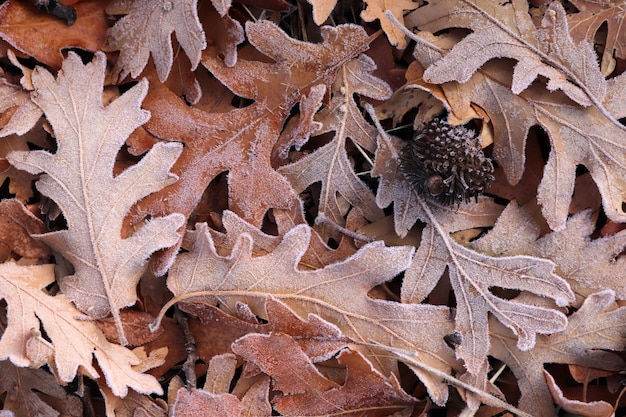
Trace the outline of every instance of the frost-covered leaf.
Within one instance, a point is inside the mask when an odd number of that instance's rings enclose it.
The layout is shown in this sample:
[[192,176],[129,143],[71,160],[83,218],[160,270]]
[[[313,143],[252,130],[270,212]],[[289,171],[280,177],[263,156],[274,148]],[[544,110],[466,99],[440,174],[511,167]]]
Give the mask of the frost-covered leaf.
[[[267,318],[264,308],[266,298],[270,295],[283,302],[302,317],[313,311],[325,320],[338,325],[346,336],[358,342],[379,344],[416,352],[421,361],[445,372],[455,365],[451,352],[442,341],[444,336],[453,330],[447,308],[428,305],[406,304],[372,299],[366,294],[371,288],[393,277],[408,265],[413,250],[406,247],[386,248],[379,242],[368,244],[347,260],[313,271],[299,270],[297,264],[309,243],[310,229],[304,225],[297,226],[285,235],[283,240],[273,252],[264,256],[252,257],[252,241],[248,234],[243,234],[228,257],[218,255],[206,225],[199,225],[193,234],[195,243],[190,252],[179,255],[168,276],[168,286],[176,296],[210,290],[214,296],[207,297],[214,303],[219,302],[221,308],[234,314],[237,310],[237,302],[247,303],[256,315]],[[395,360],[371,347],[362,349],[375,368],[386,374],[395,370]],[[447,396],[447,387],[436,377],[420,371],[419,376],[427,386],[432,397],[440,404],[445,403]]]
[[331,220],[336,224],[343,226],[346,213],[339,200],[343,197],[353,206],[358,206],[367,219],[372,220],[382,217],[382,213],[375,203],[374,197],[367,185],[357,177],[346,153],[346,144],[348,137],[363,148],[371,152],[375,149],[376,129],[366,122],[353,98],[356,94],[381,100],[387,98],[392,94],[387,84],[370,74],[377,68],[374,63],[368,56],[362,55],[344,65],[333,85],[333,96],[331,105],[318,113],[315,119],[323,125],[315,134],[321,134],[332,131],[336,134],[332,141],[296,162],[278,169],[280,173],[287,177],[297,192],[301,192],[310,185],[317,182],[321,182],[321,191],[319,201],[318,216],[323,216]]
[[544,374],[549,388],[555,403],[557,405],[563,410],[571,414],[584,416],[587,417],[605,417],[614,415],[614,407],[609,403],[605,401],[596,401],[584,402],[570,399],[565,397],[562,390],[556,383],[553,378],[548,372],[544,370]]
[[134,304],[136,300],[136,284],[146,268],[146,260],[154,251],[173,245],[178,239],[177,229],[182,225],[184,218],[178,214],[153,219],[128,238],[121,239],[122,222],[129,209],[137,200],[173,182],[176,178],[169,174],[169,169],[179,155],[182,147],[176,144],[157,144],[138,164],[113,177],[113,167],[117,153],[130,133],[148,119],[148,113],[140,109],[140,103],[146,92],[147,82],[142,81],[106,107],[101,102],[105,63],[104,54],[96,54],[95,62],[84,65],[76,54],[70,54],[56,80],[45,69],[39,68],[32,75],[35,91],[33,100],[41,107],[53,128],[59,147],[55,155],[46,151],[14,152],[7,157],[12,164],[33,174],[43,173],[36,187],[60,206],[68,224],[68,229],[38,236],[48,245],[63,254],[74,266],[75,274],[63,278],[60,283],[63,292],[82,311],[98,319],[113,314],[122,342],[124,338],[118,313],[120,309]]
[[238,305],[238,317],[233,317],[213,306],[199,303],[182,304],[180,308],[200,318],[200,323],[192,321],[190,325],[198,342],[197,352],[200,358],[207,361],[214,356],[230,351],[232,343],[248,333],[267,334],[274,332],[290,335],[297,341],[303,351],[314,361],[320,361],[330,358],[346,345],[349,341],[337,327],[310,313],[306,320],[302,320],[296,313],[279,300],[270,296],[265,302],[265,311],[267,315],[267,323],[250,322],[248,317],[242,317],[246,307]]
[[563,230],[540,237],[540,229],[535,225],[531,215],[523,208],[511,202],[488,235],[471,243],[472,247],[485,253],[498,256],[519,254],[544,257],[555,262],[558,275],[568,280],[577,294],[588,294],[608,288],[612,289],[620,299],[626,298],[626,285],[623,278],[623,272],[626,267],[626,258],[620,255],[626,247],[626,231],[621,231],[611,236],[592,239],[590,236],[595,228],[595,223],[590,217],[590,211],[579,212],[571,217]]
[[467,82],[482,65],[491,59],[507,57],[518,61],[513,72],[512,90],[516,95],[523,91],[539,76],[545,76],[548,80],[547,87],[549,91],[561,90],[573,100],[584,106],[601,102],[607,90],[606,82],[597,64],[597,59],[591,44],[585,40],[576,45],[570,37],[564,10],[560,4],[554,1],[547,10],[541,28],[535,28],[528,12],[528,3],[523,0],[517,0],[504,4],[497,3],[487,0],[464,0],[459,2],[449,1],[434,2],[413,12],[407,19],[407,25],[434,33],[450,27],[465,27],[474,31],[456,45],[442,58],[426,69],[424,79],[429,82],[439,84],[449,81]]
[[503,361],[513,372],[517,379],[521,395],[518,407],[532,415],[551,417],[556,415],[553,401],[544,376],[544,363],[573,364],[614,371],[624,369],[625,361],[618,355],[607,351],[621,352],[626,345],[626,307],[618,307],[615,301],[615,295],[610,289],[588,296],[580,309],[569,317],[568,327],[563,332],[552,335],[538,335],[536,347],[529,351],[521,351],[515,347],[511,332],[494,320],[490,322],[490,331],[492,339],[491,355]]
[[241,406],[237,397],[229,393],[216,394],[203,390],[193,388],[189,390],[185,387],[178,389],[175,401],[171,407],[169,415],[173,417],[190,417],[194,416],[201,417],[211,417],[215,416],[232,417],[237,417],[241,416]]
[[0,81],[0,112],[5,114],[9,109],[12,113],[9,120],[0,130],[0,137],[5,137],[13,134],[22,135],[32,129],[43,114],[40,108],[31,101],[29,92],[25,91],[22,87],[10,84],[3,77]]
[[554,274],[555,263],[539,257],[524,256],[492,257],[469,249],[454,241],[425,203],[418,197],[424,211],[428,214],[430,224],[422,231],[422,239],[411,266],[406,272],[402,288],[402,301],[406,303],[421,302],[432,290],[447,268],[457,302],[456,309],[455,325],[463,340],[456,349],[457,356],[465,361],[465,366],[471,374],[478,375],[485,366],[490,344],[487,322],[489,313],[514,332],[518,339],[517,348],[526,351],[535,346],[536,334],[548,334],[561,331],[567,327],[567,319],[564,314],[552,308],[501,298],[490,290],[495,287],[525,291],[554,299],[560,307],[574,300],[574,294],[565,280]]
[[26,344],[33,334],[41,328],[49,339],[54,351],[54,360],[50,365],[59,380],[67,383],[73,380],[79,371],[93,379],[100,378],[100,372],[93,364],[94,357],[100,369],[113,393],[117,396],[126,396],[129,387],[145,394],[163,392],[155,377],[137,372],[131,367],[141,362],[139,358],[126,348],[107,341],[104,335],[94,324],[80,318],[81,314],[63,295],[51,296],[45,293],[45,287],[54,281],[54,265],[21,266],[10,262],[0,265],[0,298],[5,299],[8,306],[8,316],[7,327],[0,340],[0,360],[8,359],[16,365],[22,367],[31,366],[31,361],[27,355]]
[[[541,205],[544,216],[553,230],[559,230],[564,227],[572,197],[577,166],[584,165],[590,172],[601,194],[605,212],[612,220],[620,222],[626,218],[622,203],[626,198],[626,144],[623,139],[626,129],[618,120],[626,116],[623,101],[626,94],[625,88],[626,76],[622,75],[608,80],[602,78],[597,65],[587,67],[582,58],[577,67],[585,66],[584,74],[594,74],[590,82],[597,90],[588,89],[590,97],[599,97],[593,105],[585,107],[574,104],[559,94],[546,95],[542,85],[533,85],[519,95],[513,94],[507,86],[510,85],[510,68],[501,62],[487,63],[464,84],[448,83],[433,87],[438,91],[442,89],[445,93],[441,97],[455,114],[462,114],[475,103],[484,108],[494,125],[494,156],[503,166],[509,181],[514,185],[520,180],[524,169],[526,137],[531,126],[541,125],[550,137],[551,151],[539,189],[538,201]],[[422,37],[432,48],[416,48],[415,53],[418,59],[428,69],[444,55],[446,39],[423,33]],[[416,80],[417,84],[426,89],[434,89],[422,81]],[[562,19],[562,10],[555,6],[558,18]]]
[[[248,334],[233,343],[233,351],[248,361],[255,364],[273,379],[273,389],[283,393],[273,398],[275,409],[284,415],[331,415],[338,412],[347,413],[351,411],[368,411],[368,416],[386,415],[393,410],[406,408],[417,400],[405,393],[394,376],[384,377],[358,352],[343,350],[337,357],[338,363],[346,366],[347,376],[344,384],[339,384],[320,373],[311,360],[300,348],[297,342],[289,336],[281,333],[274,333],[267,335]],[[377,414],[375,410],[380,410],[383,414]]]
[[160,81],[165,81],[170,73],[173,61],[173,51],[171,38],[172,32],[192,63],[192,70],[196,68],[200,61],[201,52],[206,46],[205,35],[198,17],[197,0],[135,0],[131,2],[126,0],[119,0],[107,5],[107,13],[115,15],[125,14],[109,31],[109,36],[103,50],[108,51],[120,50],[120,54],[113,72],[123,79],[129,74],[134,78],[138,77],[148,61],[148,56],[152,55]]

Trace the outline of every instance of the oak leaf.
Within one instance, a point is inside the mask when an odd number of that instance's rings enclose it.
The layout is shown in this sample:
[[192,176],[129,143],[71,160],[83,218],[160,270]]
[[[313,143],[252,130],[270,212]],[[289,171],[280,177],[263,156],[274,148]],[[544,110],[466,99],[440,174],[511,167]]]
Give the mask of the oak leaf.
[[[406,304],[372,299],[366,295],[371,288],[388,280],[408,266],[413,250],[407,247],[385,248],[381,242],[370,243],[344,261],[313,271],[298,270],[297,265],[308,245],[311,232],[308,226],[300,225],[288,232],[273,252],[264,256],[252,257],[252,241],[249,235],[243,233],[228,257],[218,255],[212,238],[205,224],[198,224],[196,231],[190,233],[195,242],[190,252],[178,256],[168,276],[168,286],[177,297],[187,297],[208,292],[204,298],[220,305],[225,311],[236,313],[238,301],[247,304],[257,316],[268,318],[264,310],[265,300],[270,295],[283,302],[301,316],[313,311],[326,321],[341,325],[341,332],[358,343],[383,345],[416,352],[421,361],[447,373],[456,365],[451,352],[442,341],[444,336],[453,330],[447,308],[428,305]],[[440,404],[446,403],[448,393],[446,385],[428,373],[416,371],[427,386],[432,397]],[[396,361],[374,348],[362,347],[375,368],[386,374],[394,372]]]
[[137,200],[175,181],[175,177],[167,172],[181,152],[180,144],[157,144],[138,164],[113,177],[113,167],[118,150],[132,131],[147,120],[149,114],[139,107],[146,92],[147,82],[143,81],[105,107],[101,104],[105,64],[104,54],[98,52],[94,62],[84,65],[76,54],[70,53],[56,80],[45,70],[39,67],[32,75],[35,91],[32,99],[42,109],[53,128],[59,147],[55,155],[46,151],[14,152],[7,157],[12,164],[33,174],[44,173],[36,185],[41,192],[51,198],[62,208],[69,229],[37,236],[44,242],[61,253],[75,266],[74,274],[60,279],[60,285],[64,293],[82,311],[95,318],[113,315],[122,344],[126,342],[118,313],[120,309],[134,304],[136,300],[136,285],[146,268],[145,261],[155,251],[172,245],[179,239],[176,231],[184,221],[180,213],[153,219],[127,239],[121,239],[123,217]]
[[5,299],[8,306],[8,314],[7,327],[0,339],[0,360],[8,359],[17,366],[24,367],[33,365],[27,354],[27,343],[34,333],[39,333],[40,325],[54,350],[53,361],[49,364],[59,381],[67,383],[74,379],[78,371],[94,380],[100,378],[100,373],[92,363],[95,357],[109,387],[116,396],[124,397],[130,388],[145,394],[163,392],[155,377],[137,372],[131,367],[141,362],[139,358],[126,348],[107,341],[103,333],[92,323],[86,320],[80,320],[81,313],[63,295],[51,296],[45,293],[45,287],[55,281],[54,265],[20,266],[12,262],[0,264],[0,298]]
[[361,17],[364,21],[369,22],[379,19],[382,28],[391,44],[399,49],[405,49],[407,45],[406,35],[386,16],[386,12],[392,14],[397,20],[401,20],[406,10],[412,10],[418,7],[419,2],[412,0],[365,0],[366,8],[361,13]]
[[490,331],[492,338],[491,355],[501,360],[509,366],[516,377],[521,394],[519,408],[533,415],[556,416],[552,397],[544,376],[544,363],[574,364],[615,371],[624,369],[625,362],[619,355],[608,351],[621,352],[626,345],[624,335],[626,323],[626,307],[618,307],[615,302],[615,294],[610,289],[588,296],[580,309],[569,317],[568,327],[563,332],[552,335],[539,335],[534,349],[530,351],[521,351],[514,346],[511,332],[494,320],[490,320]]
[[373,60],[365,55],[362,55],[344,65],[334,83],[332,91],[333,96],[330,106],[322,110],[316,115],[315,120],[322,124],[321,128],[311,133],[319,135],[331,131],[335,131],[335,137],[327,144],[296,162],[280,168],[279,172],[287,177],[297,192],[301,192],[308,186],[316,182],[321,182],[321,190],[319,202],[318,215],[326,217],[336,224],[343,226],[346,209],[339,201],[341,196],[353,206],[358,206],[367,220],[375,220],[383,215],[375,202],[374,197],[369,189],[357,176],[353,169],[346,153],[346,148],[348,137],[358,145],[372,153],[375,149],[376,129],[367,123],[353,98],[356,94],[380,100],[388,98],[391,94],[389,86],[381,80],[371,75],[376,68]]
[[26,91],[20,86],[14,85],[9,83],[3,77],[0,81],[0,110],[4,118],[9,109],[11,112],[10,119],[4,124],[0,130],[0,137],[5,137],[13,134],[22,135],[31,130],[43,114],[40,108],[33,103],[30,99],[30,93]]
[[201,52],[206,46],[205,35],[199,20],[197,8],[197,0],[135,0],[131,2],[119,0],[109,4],[106,9],[107,13],[114,15],[125,15],[109,31],[107,42],[102,49],[106,51],[121,51],[114,69],[114,74],[123,79],[129,74],[134,78],[138,77],[148,61],[149,54],[151,54],[160,80],[165,81],[169,74],[173,61],[173,49],[171,41],[171,36],[174,32],[178,41],[190,60],[194,71],[200,61]]
[[459,42],[442,58],[426,69],[424,79],[430,83],[442,84],[448,81],[467,82],[475,71],[488,61],[497,58],[509,57],[519,61],[513,70],[512,91],[516,94],[522,93],[540,74],[548,79],[547,88],[551,91],[561,90],[573,100],[584,106],[600,103],[607,91],[605,80],[598,67],[596,56],[591,44],[585,40],[576,45],[570,37],[564,10],[559,3],[552,3],[546,11],[541,28],[535,28],[528,12],[528,2],[519,0],[504,4],[496,4],[487,0],[464,0],[460,2],[441,1],[432,3],[415,11],[407,20],[407,26],[419,28],[434,33],[449,27],[464,27],[474,31]]
[[[514,202],[509,204],[490,232],[485,236],[471,243],[472,247],[486,254],[496,256],[520,254],[534,256],[539,256],[552,260],[556,265],[556,272],[568,281],[577,294],[586,295],[608,288],[612,289],[620,299],[626,298],[626,285],[623,279],[623,272],[626,267],[626,259],[620,255],[626,247],[626,229],[611,236],[592,239],[591,235],[595,229],[595,223],[591,218],[591,213],[587,210],[573,215],[567,222],[564,229],[540,236],[541,231],[536,225],[530,213],[523,207],[519,207]],[[509,237],[515,236],[514,240]]]
[[[29,143],[48,150],[51,146],[51,141],[43,128],[44,123],[43,118],[40,118],[33,128],[22,135],[12,134],[0,140],[0,181],[4,182],[8,177],[9,181],[9,191],[14,194],[16,199],[25,202],[29,200],[33,195],[33,189],[32,184],[36,177],[28,172],[22,171],[11,165],[6,158],[8,154],[14,151],[26,151],[30,150]],[[44,113],[36,106],[40,110],[40,115]]]
[[337,356],[338,363],[346,366],[347,375],[344,383],[340,384],[322,375],[314,365],[312,360],[301,350],[299,344],[290,336],[280,333],[272,333],[268,335],[249,334],[236,341],[233,345],[233,351],[248,361],[256,364],[265,373],[272,377],[274,390],[283,392],[273,399],[275,409],[285,415],[325,415],[341,412],[347,415],[358,415],[366,410],[368,415],[377,416],[388,415],[393,410],[404,409],[417,400],[405,393],[394,376],[385,377],[375,370],[372,366],[359,352],[344,350]]
[[1,361],[0,366],[0,392],[3,396],[3,405],[2,410],[13,412],[8,416],[21,417],[33,416],[44,417],[57,417],[61,415],[67,416],[78,417],[83,415],[82,404],[78,398],[67,394],[64,388],[60,386],[54,376],[42,369],[28,369],[16,367],[8,361]]
[[108,23],[104,9],[108,1],[102,0],[83,1],[76,5],[76,22],[70,26],[54,16],[42,12],[29,2],[10,0],[0,6],[0,36],[15,48],[40,62],[56,69],[60,68],[63,60],[62,49],[79,48],[93,52],[100,50],[105,40]]
[[227,393],[221,394],[215,394],[204,390],[194,389],[189,390],[184,387],[179,389],[175,400],[171,408],[169,415],[173,417],[210,417],[214,416],[237,417],[241,416],[241,406],[237,397]]
[[564,330],[568,324],[566,316],[555,309],[538,305],[534,302],[522,302],[501,298],[490,290],[495,287],[518,290],[554,299],[559,306],[564,306],[574,300],[574,294],[567,282],[554,273],[555,263],[539,257],[523,256],[493,257],[470,249],[454,241],[444,224],[420,197],[416,197],[430,224],[422,231],[422,239],[411,266],[406,272],[401,292],[402,301],[406,303],[421,302],[432,290],[447,268],[451,285],[457,300],[455,322],[456,331],[461,335],[461,342],[456,349],[457,358],[463,359],[470,374],[485,376],[486,362],[490,344],[487,322],[489,313],[513,331],[518,338],[517,347],[524,351],[532,349],[535,344],[537,334],[548,334]]
[[603,74],[608,75],[612,72],[615,66],[615,61],[614,56],[621,59],[626,58],[626,45],[623,40],[626,39],[626,23],[624,20],[626,16],[623,9],[623,5],[611,2],[607,3],[597,3],[592,1],[582,0],[572,0],[572,4],[578,9],[578,13],[572,13],[567,16],[570,29],[570,33],[575,40],[585,40],[589,42],[594,42],[596,35],[603,24],[606,24],[606,38],[602,58],[602,70]]
[[190,328],[198,342],[197,352],[200,358],[208,362],[213,356],[230,351],[232,343],[249,333],[262,334],[268,334],[272,332],[278,332],[292,336],[305,353],[315,361],[319,361],[330,358],[346,345],[350,340],[343,336],[337,327],[321,319],[313,314],[309,314],[307,321],[302,320],[288,307],[283,303],[270,295],[265,304],[265,311],[267,315],[267,323],[260,324],[254,316],[254,321],[246,320],[246,313],[252,314],[245,305],[237,305],[239,317],[234,317],[213,306],[199,303],[183,303],[180,308],[199,317],[199,322],[190,321]]

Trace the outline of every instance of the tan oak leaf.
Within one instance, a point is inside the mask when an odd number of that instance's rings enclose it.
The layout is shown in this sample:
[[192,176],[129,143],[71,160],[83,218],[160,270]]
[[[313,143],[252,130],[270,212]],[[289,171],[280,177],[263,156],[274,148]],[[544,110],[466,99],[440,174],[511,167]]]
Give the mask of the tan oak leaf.
[[[567,31],[564,13],[561,7],[554,3],[545,15],[554,17],[550,22],[552,35],[563,42],[563,65],[571,69],[572,74],[581,73],[579,83],[565,82],[583,92],[590,101],[584,106],[574,103],[557,92],[547,95],[543,86],[535,84],[516,93],[514,71],[512,81],[507,65],[501,61],[484,63],[479,71],[470,71],[462,84],[450,83],[434,86],[425,83],[429,69],[448,58],[452,52],[445,53],[450,42],[445,36],[436,37],[428,33],[421,33],[420,38],[426,48],[416,48],[415,55],[426,69],[421,80],[416,79],[416,84],[432,91],[456,114],[464,114],[475,102],[486,111],[494,126],[494,156],[503,166],[509,181],[514,185],[520,180],[524,169],[526,137],[531,126],[541,125],[550,137],[551,151],[538,192],[538,199],[544,216],[553,230],[561,230],[565,225],[574,188],[576,168],[582,164],[588,169],[601,194],[605,212],[612,220],[620,222],[626,218],[622,203],[626,198],[626,145],[623,140],[625,128],[618,120],[626,115],[622,105],[626,92],[624,88],[626,79],[624,75],[605,80],[594,57],[593,61],[583,44],[580,50],[585,53],[575,54],[576,48]],[[476,41],[491,44],[491,38],[476,39]],[[437,83],[447,80],[437,78]],[[571,98],[573,94],[564,90]]]
[[559,307],[574,301],[574,294],[566,281],[554,273],[555,264],[547,259],[523,255],[494,257],[470,249],[454,241],[444,225],[421,197],[417,197],[430,222],[422,233],[422,239],[411,266],[406,272],[401,293],[402,301],[406,303],[420,302],[430,293],[447,269],[451,285],[457,300],[455,322],[457,331],[461,337],[461,342],[456,349],[457,356],[464,361],[467,369],[471,374],[480,375],[485,367],[490,344],[487,321],[490,314],[514,332],[518,339],[517,347],[524,351],[532,349],[535,344],[537,334],[549,334],[563,331],[567,325],[567,317],[558,310],[531,302],[521,302],[502,298],[491,291],[494,287],[518,290],[553,299]]
[[553,335],[538,335],[536,347],[529,351],[521,351],[514,346],[514,340],[510,331],[494,320],[490,320],[489,330],[492,335],[492,345],[489,354],[503,361],[513,372],[517,379],[521,395],[518,407],[534,416],[556,416],[552,397],[544,375],[544,363],[572,364],[614,371],[624,369],[625,361],[617,354],[608,351],[621,352],[626,345],[625,331],[626,321],[626,307],[617,307],[614,291],[606,290],[588,296],[580,309],[569,317],[567,330]]
[[323,126],[314,133],[318,135],[331,131],[335,132],[334,139],[314,152],[291,164],[280,168],[279,172],[287,177],[297,192],[301,192],[310,185],[316,182],[321,182],[321,188],[318,215],[323,216],[342,226],[345,222],[346,206],[342,205],[340,196],[361,209],[365,217],[372,221],[383,216],[372,193],[365,183],[358,178],[346,153],[346,146],[349,138],[364,149],[373,152],[375,148],[376,129],[365,120],[354,99],[356,94],[381,100],[391,97],[391,90],[387,84],[371,74],[376,68],[374,61],[364,54],[343,65],[333,85],[333,97],[330,106],[320,111],[315,118]]
[[104,108],[102,101],[105,61],[105,54],[97,53],[94,62],[83,65],[78,55],[72,53],[66,60],[56,80],[49,72],[42,68],[35,70],[32,77],[35,88],[32,99],[44,112],[54,131],[59,149],[53,154],[46,151],[13,152],[7,157],[12,164],[33,174],[44,173],[36,185],[43,194],[53,199],[61,207],[69,229],[38,235],[40,239],[67,258],[74,266],[75,274],[61,278],[60,285],[64,293],[82,311],[95,318],[113,315],[121,341],[126,343],[118,311],[136,302],[136,285],[146,268],[146,260],[155,251],[173,245],[180,238],[176,230],[184,223],[183,215],[177,214],[152,219],[125,240],[121,238],[122,220],[136,201],[176,180],[168,171],[181,152],[181,145],[174,143],[156,144],[140,162],[113,177],[113,168],[118,151],[130,133],[148,119],[149,113],[140,109],[140,103],[146,93],[147,81],[142,81]]
[[[82,315],[64,295],[50,296],[45,291],[45,287],[55,281],[54,265],[21,266],[11,262],[0,264],[0,298],[6,300],[8,307],[7,327],[0,339],[0,360],[8,359],[17,366],[23,367],[32,366],[31,360],[27,355],[27,343],[40,328],[45,332],[54,351],[53,360],[49,365],[59,380],[66,383],[71,382],[79,372],[95,380],[103,374],[109,387],[116,396],[125,397],[129,388],[145,394],[162,393],[161,387],[155,377],[135,371],[132,366],[140,363],[140,359],[131,351],[124,347],[107,341],[103,333],[91,322],[79,319]],[[95,357],[99,370],[92,363]]]
[[159,78],[163,82],[168,78],[173,62],[173,50],[171,38],[172,33],[176,33],[176,38],[190,60],[194,71],[200,61],[201,52],[206,46],[205,35],[199,20],[197,8],[197,0],[135,0],[131,1],[120,0],[110,3],[106,10],[108,14],[118,15],[125,14],[109,31],[109,36],[102,50],[109,51],[120,50],[120,55],[115,65],[114,72],[121,80],[129,74],[135,78],[139,75],[147,63],[149,55],[152,54]]

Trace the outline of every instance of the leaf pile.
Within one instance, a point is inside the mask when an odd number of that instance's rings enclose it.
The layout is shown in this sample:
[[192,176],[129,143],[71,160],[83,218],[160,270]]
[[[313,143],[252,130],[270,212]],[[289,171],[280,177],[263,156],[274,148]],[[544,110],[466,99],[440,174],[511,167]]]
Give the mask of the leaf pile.
[[[47,10],[18,0],[8,0],[0,6],[0,165],[4,181],[0,204],[0,402],[6,415],[301,416],[307,415],[408,416],[471,413],[482,415],[556,416],[560,411],[597,416],[618,413],[626,336],[626,204],[625,47],[621,8],[610,3],[476,0],[417,2],[284,1],[108,0],[49,1]],[[487,193],[468,203],[445,206],[420,196],[399,169],[399,156],[415,131],[435,116],[473,128],[498,169]],[[76,16],[75,22],[54,15],[53,5]]]

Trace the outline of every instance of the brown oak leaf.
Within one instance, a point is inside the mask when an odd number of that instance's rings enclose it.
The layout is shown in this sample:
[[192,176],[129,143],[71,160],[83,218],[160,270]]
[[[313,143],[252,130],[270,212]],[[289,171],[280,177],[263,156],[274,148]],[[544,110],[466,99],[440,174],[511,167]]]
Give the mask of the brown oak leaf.
[[23,257],[44,259],[51,255],[48,247],[30,236],[40,234],[45,231],[45,227],[44,223],[30,212],[26,208],[22,203],[14,199],[0,201],[0,241],[12,251]]
[[578,9],[578,13],[572,13],[567,16],[572,37],[577,41],[585,40],[589,42],[594,42],[596,34],[605,23],[606,25],[606,39],[602,56],[602,74],[609,75],[615,67],[615,57],[623,59],[626,58],[626,45],[624,41],[626,38],[626,24],[625,20],[626,15],[624,12],[622,4],[612,2],[602,3],[585,0],[572,0],[571,3]]
[[40,108],[31,101],[30,97],[30,93],[20,86],[14,85],[9,83],[3,77],[0,81],[0,111],[5,118],[10,110],[10,119],[4,123],[0,131],[0,137],[5,137],[13,134],[22,135],[31,130],[43,114]]
[[56,417],[60,415],[75,417],[83,416],[82,404],[76,396],[68,395],[64,388],[60,386],[54,376],[42,369],[26,369],[17,367],[8,361],[1,361],[0,366],[0,392],[3,396],[3,405],[2,410],[8,411],[10,416],[22,417],[27,416]]
[[[268,20],[246,24],[246,32],[251,43],[261,52],[276,61],[272,63],[253,60],[239,59],[234,67],[227,66],[219,56],[219,51],[210,45],[204,53],[202,62],[219,80],[239,96],[255,100],[250,106],[225,113],[208,113],[189,106],[155,81],[151,83],[150,91],[144,105],[152,114],[152,118],[145,126],[148,131],[163,140],[184,142],[185,146],[180,158],[172,171],[181,178],[178,182],[144,199],[133,212],[133,221],[144,218],[147,213],[157,216],[176,212],[189,216],[195,208],[204,191],[212,180],[222,172],[228,171],[229,209],[258,227],[269,208],[293,210],[300,204],[299,197],[284,177],[271,166],[271,153],[292,107],[311,91],[314,86],[323,86],[328,90],[343,65],[367,49],[369,40],[363,28],[352,25],[321,28],[324,42],[316,44],[294,40]],[[159,260],[155,268],[157,273],[163,273],[177,249],[172,249]]]
[[375,150],[376,129],[365,120],[353,98],[356,94],[380,100],[390,97],[391,91],[388,84],[370,74],[376,69],[374,62],[367,55],[362,55],[344,65],[334,83],[332,91],[333,97],[330,106],[321,110],[314,118],[323,126],[312,134],[321,134],[331,131],[335,132],[335,137],[330,142],[294,163],[280,168],[279,172],[287,177],[297,192],[301,192],[310,185],[317,182],[321,182],[318,216],[323,216],[343,227],[347,207],[338,200],[342,197],[353,206],[358,206],[365,217],[369,220],[375,220],[382,217],[382,212],[377,206],[373,195],[367,185],[358,178],[346,153],[346,143],[349,138],[363,148],[371,152]]
[[69,26],[63,21],[49,14],[41,12],[30,2],[10,0],[0,6],[0,36],[15,48],[39,61],[56,69],[60,68],[63,60],[62,50],[69,48],[80,48],[93,52],[100,50],[104,42],[108,25],[107,17],[104,9],[109,0],[94,0],[81,2],[75,5],[77,18],[75,23]]
[[243,305],[238,305],[238,317],[234,317],[213,306],[199,303],[186,303],[181,305],[181,309],[198,317],[199,321],[190,320],[190,327],[198,342],[197,352],[200,358],[207,362],[215,355],[229,352],[232,344],[241,337],[249,333],[262,334],[267,334],[271,332],[278,332],[292,336],[299,344],[304,352],[314,360],[319,361],[330,357],[346,346],[349,340],[341,334],[338,328],[313,314],[309,314],[307,321],[302,320],[288,307],[284,303],[271,296],[266,300],[265,309],[267,316],[267,323],[259,323],[254,316],[255,321],[244,320],[244,313],[252,313]]
[[173,245],[178,239],[177,230],[184,220],[181,214],[173,214],[166,217],[154,218],[125,240],[120,235],[124,216],[137,200],[175,181],[175,177],[169,173],[169,169],[181,152],[181,145],[173,143],[159,143],[137,164],[113,177],[113,167],[117,153],[130,133],[148,119],[148,113],[139,107],[148,83],[144,80],[104,108],[102,101],[105,61],[104,53],[97,53],[94,62],[83,65],[79,56],[71,52],[56,80],[44,68],[38,68],[32,75],[35,91],[33,99],[42,109],[53,128],[58,144],[58,150],[54,155],[46,151],[13,152],[7,157],[12,164],[33,174],[44,173],[37,183],[37,188],[61,207],[68,225],[68,229],[37,236],[43,241],[63,254],[75,267],[74,274],[61,279],[60,286],[69,299],[82,311],[95,318],[113,315],[122,344],[126,343],[119,313],[120,309],[134,304],[136,300],[136,285],[146,268],[146,260],[154,251]]
[[337,356],[338,363],[346,366],[347,375],[344,383],[340,384],[322,375],[314,365],[312,360],[301,350],[299,344],[290,336],[280,333],[272,333],[268,335],[249,334],[236,341],[233,345],[233,351],[248,361],[253,363],[272,378],[274,389],[283,392],[273,399],[275,409],[285,415],[326,415],[338,412],[356,416],[365,411],[372,416],[385,416],[394,411],[407,408],[417,400],[405,393],[394,376],[385,377],[376,370],[372,366],[359,352],[344,350]]

